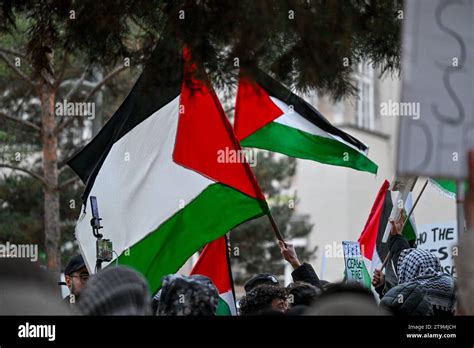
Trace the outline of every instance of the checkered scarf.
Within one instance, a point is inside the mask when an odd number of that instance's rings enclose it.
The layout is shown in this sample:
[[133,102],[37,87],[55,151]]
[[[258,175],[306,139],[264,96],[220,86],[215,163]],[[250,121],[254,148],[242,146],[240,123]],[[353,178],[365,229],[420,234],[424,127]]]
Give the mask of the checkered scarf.
[[397,265],[399,284],[415,282],[421,285],[427,294],[427,298],[433,307],[452,312],[455,307],[455,283],[454,278],[447,274],[443,273],[439,259],[433,254],[428,251],[420,249],[411,248],[403,250],[400,254]]
[[100,271],[91,277],[86,286],[81,292],[81,296],[77,303],[79,311],[85,315],[151,315],[151,298],[146,280],[136,271],[124,266],[110,266]]

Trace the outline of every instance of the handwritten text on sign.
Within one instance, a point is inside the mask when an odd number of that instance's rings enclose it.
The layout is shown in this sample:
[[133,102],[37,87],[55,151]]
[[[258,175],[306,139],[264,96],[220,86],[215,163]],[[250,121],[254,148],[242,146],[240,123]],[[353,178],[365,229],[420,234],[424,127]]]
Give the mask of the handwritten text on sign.
[[400,119],[398,162],[398,175],[424,175],[432,177],[456,178],[465,178],[467,174],[466,162],[466,151],[474,145],[474,0],[406,0],[405,5],[405,17],[403,24],[402,95],[401,104],[419,104],[419,115],[406,115]]
[[430,251],[439,258],[444,272],[451,275],[456,276],[456,271],[453,257],[455,256],[457,251],[456,247],[457,243],[457,229],[456,221],[453,221],[417,226],[418,232],[417,244],[418,248]]

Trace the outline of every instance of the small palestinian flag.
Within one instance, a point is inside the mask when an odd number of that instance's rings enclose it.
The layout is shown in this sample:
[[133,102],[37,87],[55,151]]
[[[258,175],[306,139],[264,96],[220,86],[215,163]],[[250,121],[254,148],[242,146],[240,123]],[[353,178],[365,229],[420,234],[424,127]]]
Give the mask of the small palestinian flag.
[[83,211],[76,225],[76,237],[90,271],[94,271],[96,256],[95,239],[91,230],[90,221],[92,217],[88,197],[96,195],[103,226],[102,235],[113,242],[113,249],[118,255],[118,264],[131,266],[145,275],[154,293],[160,287],[162,276],[176,272],[193,253],[241,223],[265,214],[269,208],[247,162],[218,160],[221,153],[243,152],[215,93],[206,78],[203,70],[197,67],[188,51],[173,40],[162,39],[146,67],[128,96],[118,110],[95,138],[68,163],[86,184]]
[[[380,268],[388,252],[387,244],[382,242],[383,235],[387,226],[393,206],[389,182],[385,180],[378,193],[364,228],[358,240],[361,247],[363,257],[368,271],[372,275],[374,270]],[[417,231],[413,212],[403,228],[402,235],[409,241],[414,241],[417,237]],[[404,209],[406,217],[413,206],[411,191],[406,200]]]
[[233,283],[232,274],[230,266],[229,254],[226,235],[206,245],[193,269],[192,268],[191,274],[198,274],[210,278],[218,290],[220,297],[216,315],[236,315],[235,295],[233,287]]
[[363,230],[358,240],[368,273],[372,275],[375,269],[380,269],[381,265],[387,254],[388,250],[387,245],[381,241],[392,210],[392,203],[391,194],[389,189],[390,183],[386,180],[385,180],[378,192],[370,213]]
[[237,137],[243,146],[258,148],[281,153],[292,157],[313,160],[321,163],[347,167],[376,174],[378,169],[377,165],[367,158],[368,148],[360,141],[329,123],[319,111],[269,76],[256,68],[242,70],[239,83],[236,102],[234,129]]
[[456,182],[452,180],[438,179],[431,179],[430,177],[429,181],[432,186],[436,188],[438,192],[447,197],[451,199],[456,199]]

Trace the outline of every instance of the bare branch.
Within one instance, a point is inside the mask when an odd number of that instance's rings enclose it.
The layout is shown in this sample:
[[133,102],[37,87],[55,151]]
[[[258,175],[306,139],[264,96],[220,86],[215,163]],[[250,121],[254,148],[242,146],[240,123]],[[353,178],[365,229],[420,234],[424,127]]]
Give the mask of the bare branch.
[[76,154],[85,147],[88,142],[89,144],[90,139],[85,139],[73,148],[67,152],[67,154],[63,156],[63,158],[58,164],[58,168],[60,173],[62,173],[65,169],[69,168],[66,166],[68,161]]
[[[86,102],[98,91],[111,79],[121,72],[125,70],[127,67],[122,65],[116,68],[112,71],[99,82],[96,85],[89,93],[84,100],[84,102]],[[55,134],[58,134],[63,130],[68,127],[73,123],[75,118],[71,116],[71,118],[67,120],[67,121],[57,125],[56,129],[55,130]]]
[[67,51],[65,51],[61,66],[59,72],[57,79],[56,77],[55,87],[58,88],[58,87],[61,83],[64,77],[65,72],[68,62],[69,52]]
[[127,68],[127,67],[123,65],[116,68],[106,76],[104,77],[102,81],[98,82],[96,86],[91,90],[84,100],[85,102],[89,100],[95,93],[101,89],[103,85],[105,85],[108,81]]
[[45,180],[44,177],[28,169],[10,165],[6,164],[0,164],[0,168],[7,168],[18,171],[23,172],[42,182],[45,185],[47,185]]
[[71,117],[66,120],[68,121],[65,121],[57,125],[55,131],[54,129],[54,134],[58,134],[63,130],[68,127],[74,122],[75,118],[76,117]]
[[84,82],[85,77],[89,69],[89,67],[86,67],[85,71],[84,71],[79,80],[77,80],[77,81],[73,87],[68,93],[65,99],[68,100],[73,96],[82,85]]
[[80,179],[76,174],[75,176],[68,179],[59,184],[59,189],[62,189],[70,185],[76,183],[74,182],[80,181]]
[[0,117],[16,122],[30,128],[37,132],[40,132],[41,128],[31,122],[13,117],[2,112],[0,112]]
[[25,54],[18,51],[2,47],[0,47],[0,52],[1,52],[23,58],[26,58],[26,56]]
[[5,53],[1,52],[0,51],[0,56],[13,71],[23,79],[31,85],[34,86],[34,84],[32,80],[19,69],[9,60]]

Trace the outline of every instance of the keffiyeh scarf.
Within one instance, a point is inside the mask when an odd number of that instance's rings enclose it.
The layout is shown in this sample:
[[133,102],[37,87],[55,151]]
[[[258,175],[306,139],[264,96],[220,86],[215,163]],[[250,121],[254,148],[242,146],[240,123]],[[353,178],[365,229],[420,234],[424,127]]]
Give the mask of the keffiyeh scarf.
[[427,298],[434,307],[447,311],[453,312],[455,308],[455,282],[453,277],[447,274],[443,273],[439,259],[433,254],[428,251],[420,249],[411,248],[403,250],[400,254],[397,265],[399,284],[415,282],[421,285],[427,294]]

